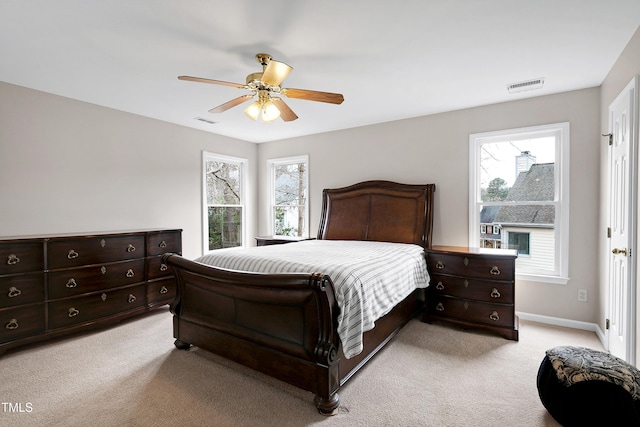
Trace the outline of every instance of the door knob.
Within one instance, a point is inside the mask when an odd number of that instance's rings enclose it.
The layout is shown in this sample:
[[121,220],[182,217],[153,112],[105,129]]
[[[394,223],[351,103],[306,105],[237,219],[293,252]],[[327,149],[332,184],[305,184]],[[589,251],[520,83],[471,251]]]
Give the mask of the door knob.
[[627,255],[627,250],[626,248],[622,249],[614,248],[612,251],[612,253],[616,255],[621,254],[625,256]]

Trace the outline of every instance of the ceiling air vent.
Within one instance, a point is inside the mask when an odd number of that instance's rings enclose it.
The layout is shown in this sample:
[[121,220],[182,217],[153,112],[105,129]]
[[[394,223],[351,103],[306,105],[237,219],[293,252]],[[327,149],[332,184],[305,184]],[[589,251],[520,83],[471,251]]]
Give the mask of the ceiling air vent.
[[210,124],[216,124],[217,122],[207,119],[200,117],[196,117],[193,119],[200,121]]
[[515,93],[530,90],[539,89],[543,87],[544,83],[544,78],[539,78],[510,84],[507,87],[509,93]]

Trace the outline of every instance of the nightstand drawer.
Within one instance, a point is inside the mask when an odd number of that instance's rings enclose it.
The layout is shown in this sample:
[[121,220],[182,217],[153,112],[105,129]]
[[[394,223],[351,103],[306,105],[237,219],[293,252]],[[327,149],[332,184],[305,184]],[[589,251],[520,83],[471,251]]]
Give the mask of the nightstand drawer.
[[485,303],[481,302],[447,297],[441,297],[437,298],[431,298],[427,301],[429,308],[435,316],[442,317],[449,317],[466,321],[502,327],[513,327],[514,321],[513,307],[506,305]]
[[429,271],[437,274],[458,275],[467,277],[482,278],[493,280],[513,280],[515,272],[514,262],[510,259],[506,259],[503,257],[475,256],[471,254],[467,255],[455,254],[428,253],[427,260]]
[[439,296],[446,295],[486,302],[495,303],[514,304],[514,299],[513,284],[510,282],[503,282],[482,280],[453,276],[435,275],[431,275],[430,285],[428,289],[429,295]]

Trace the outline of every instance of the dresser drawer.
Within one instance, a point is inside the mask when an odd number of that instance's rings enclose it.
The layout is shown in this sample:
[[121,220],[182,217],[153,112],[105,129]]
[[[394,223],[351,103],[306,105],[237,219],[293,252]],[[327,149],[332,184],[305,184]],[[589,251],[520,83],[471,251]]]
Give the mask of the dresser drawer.
[[55,269],[75,267],[83,265],[97,264],[145,257],[145,236],[141,234],[130,234],[132,235],[102,236],[90,236],[82,238],[69,238],[51,239],[47,245],[48,269]]
[[22,307],[0,310],[0,343],[11,341],[16,339],[43,332],[45,328],[45,314],[44,304],[37,304],[26,307]]
[[10,276],[0,276],[0,308],[1,308],[37,302],[44,302],[44,271],[37,273],[32,273]]
[[472,255],[454,254],[428,253],[427,258],[428,269],[435,274],[459,275],[464,277],[485,278],[491,280],[513,280],[515,273],[515,266],[513,260],[504,257],[476,256]]
[[30,241],[11,240],[7,241],[0,241],[0,275],[20,273],[27,272],[40,271],[44,270],[44,246],[43,241]]
[[53,272],[48,272],[48,298],[53,299],[62,298],[80,294],[142,282],[145,280],[144,273],[145,259],[138,259],[136,260],[103,264],[64,270],[60,270]]
[[503,327],[514,327],[514,317],[513,306],[497,304],[492,304],[443,296],[428,298],[427,303],[431,312],[434,316],[443,317],[448,317],[475,323]]
[[513,284],[510,282],[505,282],[481,280],[470,278],[463,278],[455,276],[449,276],[431,275],[430,285],[428,291],[430,295],[439,296],[449,295],[461,298],[493,303],[514,304],[514,295]]
[[153,232],[148,234],[148,239],[147,256],[153,256],[162,255],[169,252],[174,253],[181,254],[181,232],[177,230],[173,231]]
[[148,280],[161,278],[166,277],[172,277],[173,273],[166,264],[162,262],[162,256],[158,256],[147,259],[147,276]]
[[175,298],[176,292],[176,281],[172,278],[169,279],[165,279],[148,282],[148,305],[152,306],[160,304],[171,304]]
[[51,329],[80,324],[138,309],[144,309],[146,302],[146,286],[142,284],[140,285],[120,289],[48,303],[49,323],[49,328]]

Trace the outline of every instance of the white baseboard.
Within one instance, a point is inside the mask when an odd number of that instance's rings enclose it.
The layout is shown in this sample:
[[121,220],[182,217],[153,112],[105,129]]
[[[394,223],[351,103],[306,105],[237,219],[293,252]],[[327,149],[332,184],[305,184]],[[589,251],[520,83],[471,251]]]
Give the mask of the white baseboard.
[[590,331],[595,332],[603,346],[606,348],[605,334],[596,323],[592,323],[567,319],[548,316],[534,314],[521,312],[516,312],[520,319],[559,326]]

